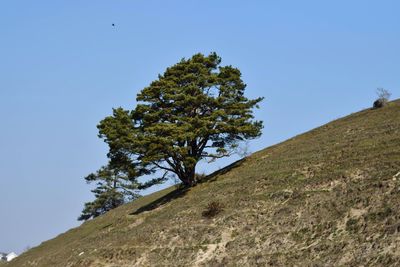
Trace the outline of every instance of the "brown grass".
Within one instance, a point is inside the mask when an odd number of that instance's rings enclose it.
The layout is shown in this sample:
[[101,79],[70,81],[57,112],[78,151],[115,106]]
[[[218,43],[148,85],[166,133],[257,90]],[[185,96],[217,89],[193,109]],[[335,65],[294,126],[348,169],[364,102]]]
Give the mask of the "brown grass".
[[[332,122],[279,144],[258,152],[242,161],[216,173],[189,190],[170,188],[145,197],[116,209],[29,250],[6,266],[156,266],[371,266],[400,266],[400,177],[394,177],[400,170],[400,101],[395,101],[380,109],[368,109]],[[201,216],[205,208],[213,198],[224,204],[224,211],[210,220]]]

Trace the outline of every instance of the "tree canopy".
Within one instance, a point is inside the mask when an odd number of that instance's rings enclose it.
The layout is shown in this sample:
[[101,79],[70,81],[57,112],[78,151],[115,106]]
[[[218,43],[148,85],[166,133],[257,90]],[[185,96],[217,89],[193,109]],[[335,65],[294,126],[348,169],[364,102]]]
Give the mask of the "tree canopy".
[[122,156],[135,162],[142,173],[152,173],[163,170],[163,177],[157,178],[159,183],[169,173],[175,174],[185,186],[193,186],[196,182],[195,173],[197,164],[201,159],[213,160],[231,155],[238,146],[239,142],[259,137],[263,126],[262,121],[254,120],[253,110],[263,98],[249,99],[244,95],[246,84],[242,81],[240,70],[231,66],[221,66],[221,59],[215,52],[206,56],[198,53],[188,59],[184,59],[169,68],[147,87],[142,90],[137,96],[137,106],[130,111],[119,108],[113,110],[113,115],[107,117],[98,124],[99,135],[109,146],[109,156],[112,162],[118,162]]

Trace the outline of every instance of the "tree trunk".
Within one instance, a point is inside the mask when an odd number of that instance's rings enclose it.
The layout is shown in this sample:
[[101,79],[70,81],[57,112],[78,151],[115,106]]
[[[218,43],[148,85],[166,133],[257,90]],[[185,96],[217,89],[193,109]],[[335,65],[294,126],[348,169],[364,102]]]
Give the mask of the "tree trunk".
[[195,167],[191,167],[193,168],[187,168],[185,174],[184,172],[184,177],[179,177],[180,179],[186,187],[191,187],[197,184],[195,183],[197,182],[195,178],[196,178],[195,171]]

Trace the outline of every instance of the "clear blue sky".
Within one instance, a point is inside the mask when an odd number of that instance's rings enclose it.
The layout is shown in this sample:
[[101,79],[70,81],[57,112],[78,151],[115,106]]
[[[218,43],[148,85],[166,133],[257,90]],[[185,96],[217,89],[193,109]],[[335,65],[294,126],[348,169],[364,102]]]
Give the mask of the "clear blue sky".
[[[252,1],[214,0],[200,1],[186,0],[176,1],[128,0],[113,1],[50,0],[24,1],[0,1],[0,207],[0,251],[21,251],[27,246],[34,246],[79,224],[76,220],[82,209],[83,203],[92,199],[89,187],[82,178],[106,162],[106,146],[97,136],[96,124],[111,112],[111,107],[133,108],[136,94],[168,66],[195,53],[216,51],[223,58],[223,64],[231,64],[241,69],[244,81],[248,84],[247,95],[251,97],[262,96],[266,98],[256,116],[265,121],[264,135],[250,144],[251,150],[255,151],[350,113],[371,106],[377,87],[383,87],[393,92],[393,98],[400,97],[400,1],[343,1]],[[225,165],[228,161],[216,163],[213,168]]]

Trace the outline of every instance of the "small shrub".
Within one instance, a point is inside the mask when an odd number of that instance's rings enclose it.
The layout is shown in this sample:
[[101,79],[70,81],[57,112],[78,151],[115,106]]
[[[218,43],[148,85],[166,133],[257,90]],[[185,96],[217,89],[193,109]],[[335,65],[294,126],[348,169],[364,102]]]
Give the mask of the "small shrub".
[[213,201],[209,203],[206,208],[202,213],[202,216],[206,218],[210,218],[214,217],[220,213],[224,210],[224,205],[217,201]]
[[381,99],[376,99],[378,100],[374,101],[373,106],[374,109],[381,108],[385,106],[386,104],[386,102],[385,101]]
[[374,109],[379,108],[381,108],[385,106],[388,102],[391,95],[391,93],[387,90],[383,88],[378,88],[376,92],[378,96],[378,99],[374,101],[373,106]]
[[358,225],[358,220],[353,218],[350,218],[346,223],[346,229],[351,232],[357,232],[360,228],[359,223]]
[[195,179],[196,183],[200,182],[206,178],[207,176],[204,172],[202,173],[196,173],[195,175]]
[[382,221],[388,217],[393,214],[393,210],[388,206],[386,206],[382,209],[377,211],[378,212],[374,212],[368,213],[365,217],[366,219],[370,221],[376,221],[374,222],[381,221]]

